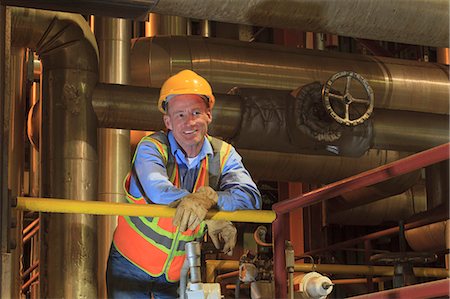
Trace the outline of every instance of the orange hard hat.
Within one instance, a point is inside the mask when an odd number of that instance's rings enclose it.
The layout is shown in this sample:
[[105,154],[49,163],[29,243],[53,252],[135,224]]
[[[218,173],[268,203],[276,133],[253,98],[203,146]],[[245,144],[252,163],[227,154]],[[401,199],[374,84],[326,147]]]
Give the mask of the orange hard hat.
[[208,81],[196,73],[190,70],[183,70],[178,73],[168,78],[163,84],[161,88],[160,93],[158,104],[158,108],[161,112],[166,113],[166,105],[171,96],[183,94],[197,94],[207,99],[210,109],[212,109],[214,105],[215,101],[215,97],[212,93],[212,89]]

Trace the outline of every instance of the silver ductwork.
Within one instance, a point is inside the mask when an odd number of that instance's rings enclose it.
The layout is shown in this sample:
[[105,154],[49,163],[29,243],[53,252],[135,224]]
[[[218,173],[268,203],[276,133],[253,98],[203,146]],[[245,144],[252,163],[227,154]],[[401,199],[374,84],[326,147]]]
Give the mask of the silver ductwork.
[[[64,13],[40,11],[29,9],[11,8],[11,42],[14,46],[31,48],[36,51],[42,61],[42,120],[40,147],[41,161],[41,197],[93,200],[97,199],[97,120],[91,102],[91,97],[98,78],[98,51],[95,38],[83,17]],[[41,283],[41,298],[95,298],[97,294],[96,271],[96,222],[93,215],[79,214],[48,214],[41,217],[41,238],[40,275],[46,278],[45,283]]]

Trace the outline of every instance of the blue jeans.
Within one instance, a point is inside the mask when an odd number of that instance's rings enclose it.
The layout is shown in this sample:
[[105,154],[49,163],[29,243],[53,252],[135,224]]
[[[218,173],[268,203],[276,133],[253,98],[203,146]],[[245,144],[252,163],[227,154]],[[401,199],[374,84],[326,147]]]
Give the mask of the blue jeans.
[[179,283],[168,282],[165,277],[164,274],[158,277],[153,277],[148,274],[130,262],[118,252],[114,245],[112,244],[108,260],[106,278],[107,284],[108,298],[144,298],[149,299],[153,295],[153,299],[170,299],[178,297],[177,292]]

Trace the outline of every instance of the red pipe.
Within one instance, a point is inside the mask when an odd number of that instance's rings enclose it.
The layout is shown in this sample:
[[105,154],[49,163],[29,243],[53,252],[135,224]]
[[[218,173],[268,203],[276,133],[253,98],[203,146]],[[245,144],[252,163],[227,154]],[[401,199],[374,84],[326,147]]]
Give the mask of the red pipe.
[[449,298],[450,292],[450,278],[441,280],[424,283],[398,288],[388,290],[375,293],[367,294],[353,297],[349,297],[349,299],[389,299],[404,298],[413,299],[436,298],[436,297],[443,298]]
[[283,227],[281,219],[283,215],[288,213],[292,210],[309,206],[319,203],[324,200],[330,199],[338,196],[346,192],[378,183],[403,174],[449,159],[450,149],[450,142],[407,157],[362,173],[353,176],[336,182],[288,200],[276,203],[271,207],[277,213],[277,218],[272,225],[274,240],[274,265],[275,287],[275,294],[276,298],[287,298],[287,288],[284,249],[284,244],[285,238],[282,238]]

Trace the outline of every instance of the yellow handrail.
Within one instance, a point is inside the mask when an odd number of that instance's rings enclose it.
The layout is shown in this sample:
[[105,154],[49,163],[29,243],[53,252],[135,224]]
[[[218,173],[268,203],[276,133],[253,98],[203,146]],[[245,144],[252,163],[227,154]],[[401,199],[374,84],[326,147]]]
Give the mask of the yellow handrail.
[[[165,205],[149,204],[141,205],[126,203],[115,203],[99,201],[87,201],[68,199],[45,198],[27,197],[17,197],[17,208],[21,210],[26,210],[40,212],[65,213],[103,215],[118,215],[156,217],[173,217],[176,209],[168,207]],[[209,211],[205,219],[222,220],[227,220],[237,222],[266,223],[271,223],[275,220],[276,216],[275,212],[264,210],[241,210],[232,212],[226,211]]]

